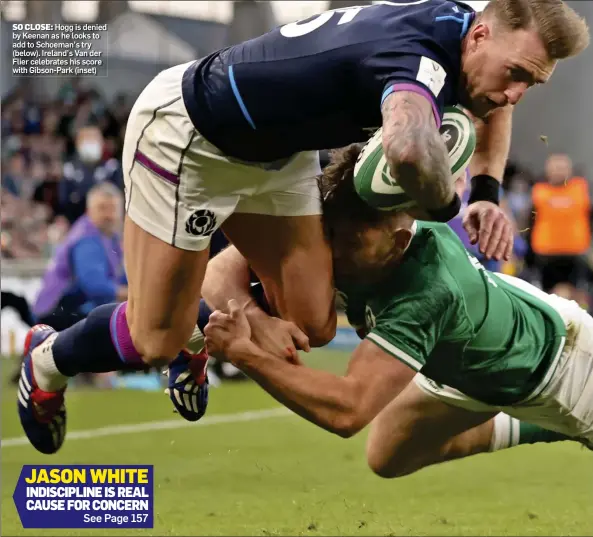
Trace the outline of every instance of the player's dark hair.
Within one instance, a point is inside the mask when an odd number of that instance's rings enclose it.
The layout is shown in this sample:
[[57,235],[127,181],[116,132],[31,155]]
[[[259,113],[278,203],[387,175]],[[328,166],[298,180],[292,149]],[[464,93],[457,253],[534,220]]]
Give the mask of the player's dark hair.
[[536,28],[544,44],[548,55],[551,60],[559,60],[575,56],[587,48],[590,38],[587,22],[562,0],[491,0],[484,10],[483,16],[493,15],[496,21],[509,30]]
[[381,213],[364,202],[357,193],[354,186],[354,168],[363,146],[362,144],[353,144],[344,148],[333,150],[330,154],[330,162],[325,168],[318,181],[323,201],[323,211],[327,229],[327,223],[346,219],[352,222],[369,225],[377,224],[381,219]]
[[[319,184],[323,200],[324,227],[327,238],[331,243],[336,263],[336,246],[334,239],[339,238],[338,252],[347,252],[346,257],[334,265],[336,279],[342,281],[354,279],[359,283],[375,283],[381,281],[392,269],[395,263],[399,262],[400,256],[398,250],[393,247],[396,243],[392,226],[393,218],[398,216],[396,212],[384,212],[369,206],[357,193],[354,186],[354,169],[363,146],[358,143],[330,152],[330,162],[319,179]],[[386,240],[374,244],[374,249],[370,252],[364,239],[364,231],[370,228],[381,228],[385,235]]]

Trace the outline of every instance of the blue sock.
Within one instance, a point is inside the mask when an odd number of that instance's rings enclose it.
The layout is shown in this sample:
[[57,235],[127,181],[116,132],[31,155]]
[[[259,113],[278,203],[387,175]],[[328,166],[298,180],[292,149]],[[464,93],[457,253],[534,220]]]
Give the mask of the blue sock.
[[201,299],[200,302],[199,310],[198,314],[197,325],[202,333],[204,332],[204,327],[208,324],[209,316],[211,315],[212,311],[204,299]]
[[138,370],[146,367],[140,356],[133,347],[127,326],[126,313],[127,302],[119,304],[111,304],[98,307],[91,312],[86,319],[80,321],[73,326],[59,333],[52,345],[52,353],[56,368],[62,375],[70,377],[80,373],[97,373],[124,370]]

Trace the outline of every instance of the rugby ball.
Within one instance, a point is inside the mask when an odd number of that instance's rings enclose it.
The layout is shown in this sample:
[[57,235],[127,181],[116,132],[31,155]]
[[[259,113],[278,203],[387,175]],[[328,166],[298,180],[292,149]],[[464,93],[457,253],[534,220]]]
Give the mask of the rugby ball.
[[[382,210],[404,209],[413,207],[417,204],[408,196],[391,175],[387,161],[383,153],[382,140],[382,129],[378,129],[373,136],[364,146],[357,160],[354,170],[354,182],[356,191],[363,200],[373,207]],[[475,150],[476,144],[476,132],[472,121],[463,111],[456,107],[446,107],[444,113],[440,133],[448,149],[453,182],[463,175]]]

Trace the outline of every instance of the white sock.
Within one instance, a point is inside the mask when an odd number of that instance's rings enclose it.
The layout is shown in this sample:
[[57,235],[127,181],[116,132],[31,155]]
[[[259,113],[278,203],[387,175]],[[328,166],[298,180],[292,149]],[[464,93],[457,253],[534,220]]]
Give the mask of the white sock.
[[58,391],[67,384],[68,378],[60,373],[54,361],[52,347],[55,340],[58,335],[57,333],[51,335],[41,344],[32,351],[33,372],[36,383],[41,390],[48,392],[53,392]]
[[519,443],[519,420],[503,413],[500,413],[495,416],[492,436],[489,450],[492,452],[515,446]]
[[196,325],[189,340],[186,345],[186,346],[193,354],[197,354],[201,352],[204,348],[204,336],[199,327]]

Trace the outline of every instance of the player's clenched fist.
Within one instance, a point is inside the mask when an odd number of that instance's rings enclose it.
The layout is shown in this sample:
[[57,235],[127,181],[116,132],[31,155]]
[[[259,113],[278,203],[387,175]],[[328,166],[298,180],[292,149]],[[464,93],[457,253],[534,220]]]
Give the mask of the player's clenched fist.
[[479,243],[480,252],[485,255],[486,259],[509,260],[513,250],[513,244],[514,226],[503,210],[494,203],[486,201],[477,201],[467,207],[463,220],[463,225],[472,244]]
[[251,327],[243,309],[239,305],[236,300],[231,299],[228,303],[230,313],[226,314],[218,310],[214,311],[210,316],[209,321],[204,330],[205,340],[206,346],[210,355],[220,359],[227,359],[232,360],[234,354],[240,351],[251,338]]
[[210,316],[209,321],[204,330],[205,341],[209,354],[219,359],[227,360],[240,368],[242,354],[249,350],[256,348],[258,352],[263,352],[274,356],[283,357],[288,361],[295,364],[300,364],[297,348],[308,352],[310,348],[308,338],[294,323],[270,316],[263,313],[256,317],[248,317],[244,309],[240,307],[236,300],[230,300],[228,304],[229,314],[216,310]]

